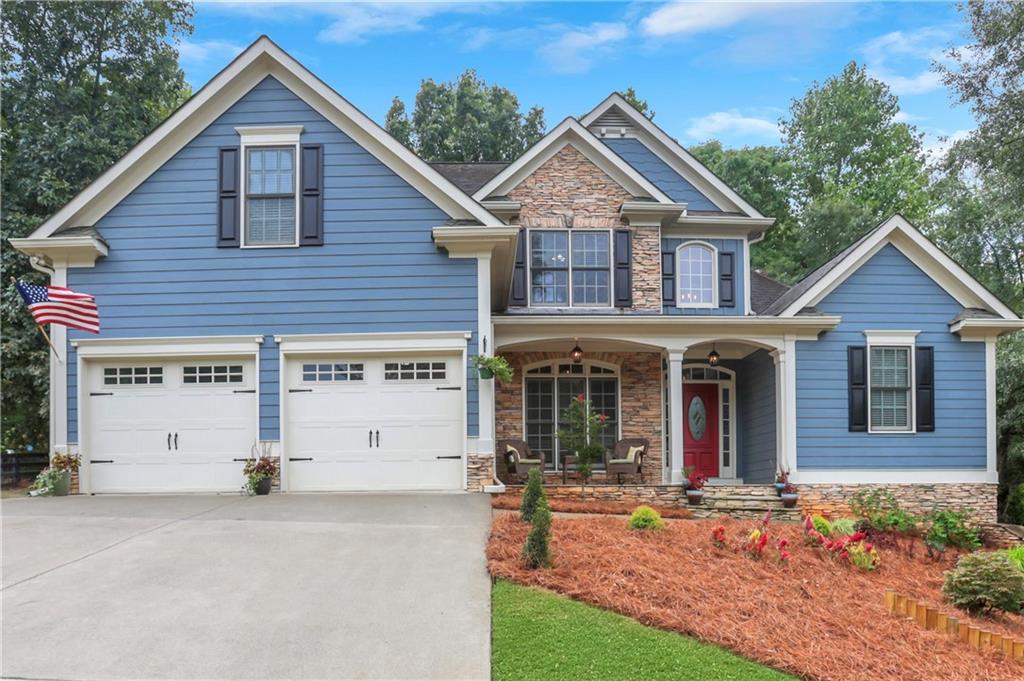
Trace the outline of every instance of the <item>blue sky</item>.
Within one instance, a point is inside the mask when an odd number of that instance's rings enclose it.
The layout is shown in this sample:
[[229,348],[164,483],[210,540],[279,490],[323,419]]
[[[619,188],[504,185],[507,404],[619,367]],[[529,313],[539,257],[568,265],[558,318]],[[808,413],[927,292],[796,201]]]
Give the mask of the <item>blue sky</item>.
[[198,2],[194,34],[180,45],[182,63],[189,81],[197,89],[256,37],[265,33],[375,120],[382,121],[393,96],[401,96],[410,109],[421,79],[451,80],[466,68],[474,68],[483,79],[513,89],[523,106],[542,105],[549,127],[569,115],[581,116],[611,92],[631,86],[656,110],[655,122],[686,145],[717,137],[729,146],[778,143],[777,121],[812,82],[836,74],[851,59],[864,64],[900,97],[903,117],[924,132],[931,153],[941,153],[943,138],[961,135],[975,125],[967,107],[955,105],[929,63],[947,47],[967,43],[966,25],[953,4],[932,2],[879,3],[739,2],[694,3],[612,2],[285,3],[284,2]]

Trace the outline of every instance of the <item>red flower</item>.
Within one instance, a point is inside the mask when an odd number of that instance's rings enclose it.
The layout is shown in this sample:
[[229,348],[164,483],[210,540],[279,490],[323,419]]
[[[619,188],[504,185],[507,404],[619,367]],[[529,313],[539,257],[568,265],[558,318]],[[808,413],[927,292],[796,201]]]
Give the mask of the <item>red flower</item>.
[[600,423],[604,424],[607,420],[607,416],[605,414],[601,414],[600,413],[599,418]]
[[585,401],[585,397],[583,393],[577,394],[577,395],[575,399],[579,402],[583,402]]

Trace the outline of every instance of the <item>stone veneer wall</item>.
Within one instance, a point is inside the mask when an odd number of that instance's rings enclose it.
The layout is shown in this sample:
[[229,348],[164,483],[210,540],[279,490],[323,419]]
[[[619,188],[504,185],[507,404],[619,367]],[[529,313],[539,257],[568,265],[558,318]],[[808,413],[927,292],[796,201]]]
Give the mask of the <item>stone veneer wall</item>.
[[482,492],[484,486],[493,484],[494,480],[494,456],[489,454],[481,455],[475,455],[471,454],[467,456],[467,490],[471,492]]
[[[507,194],[510,199],[521,203],[519,221],[526,228],[620,228],[627,226],[618,215],[622,204],[634,197],[574,147],[567,144]],[[633,256],[632,277],[633,309],[661,312],[660,233],[657,227],[633,228]]]
[[[606,352],[589,354],[587,358],[615,365],[620,368],[620,420],[622,437],[642,437],[649,439],[650,447],[643,466],[644,481],[661,482],[662,452],[662,360],[660,352]],[[525,439],[523,416],[523,366],[546,360],[567,360],[568,347],[565,352],[499,352],[515,369],[515,379],[508,385],[496,383],[495,397],[496,439]],[[511,482],[506,466],[504,456],[499,453],[497,465],[497,477],[504,482]],[[597,480],[603,479],[603,475],[596,475]]]
[[867,485],[845,484],[798,484],[800,506],[805,512],[837,514],[849,514],[849,498],[862,489],[883,489],[892,493],[902,508],[916,514],[924,514],[936,509],[943,510],[963,510],[971,514],[977,522],[985,524],[995,523],[997,519],[997,497],[998,485],[994,483],[940,483],[936,484],[873,484]]

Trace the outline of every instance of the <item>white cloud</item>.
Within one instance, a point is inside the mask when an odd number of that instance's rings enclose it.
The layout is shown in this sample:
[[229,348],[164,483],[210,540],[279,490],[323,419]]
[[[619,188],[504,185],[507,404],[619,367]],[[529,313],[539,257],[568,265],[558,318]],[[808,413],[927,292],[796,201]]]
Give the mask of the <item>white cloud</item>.
[[725,136],[739,137],[777,143],[780,137],[780,130],[777,122],[770,120],[742,114],[738,110],[734,110],[713,112],[702,117],[691,119],[690,125],[685,132],[689,139],[700,141]]
[[564,73],[580,73],[589,69],[595,58],[605,53],[614,45],[626,39],[630,33],[624,23],[595,22],[586,27],[569,27],[549,42],[544,43],[536,52],[545,60],[554,71]]
[[947,133],[942,131],[932,131],[926,132],[923,147],[924,154],[929,163],[936,163],[943,158],[955,142],[965,139],[970,136],[972,130],[960,129],[951,133]]
[[353,4],[331,5],[327,13],[333,18],[330,24],[318,33],[318,40],[333,43],[346,43],[361,42],[371,36],[424,30],[423,20],[440,13],[458,9],[459,7],[438,3],[354,3]]
[[181,62],[187,66],[199,66],[211,61],[219,63],[224,63],[232,59],[245,49],[245,45],[240,44],[229,41],[218,40],[198,41],[183,40],[177,46]]
[[913,76],[903,76],[895,74],[883,69],[869,68],[867,73],[871,76],[886,83],[894,94],[901,96],[923,94],[940,89],[943,85],[941,75],[932,71],[923,71]]
[[714,3],[692,2],[678,2],[663,6],[653,12],[641,21],[641,27],[648,36],[685,36],[728,27],[754,17],[768,13],[779,11],[781,5],[763,0],[755,2],[720,2]]
[[[943,26],[930,26],[911,31],[895,31],[876,37],[861,46],[860,51],[864,58],[871,76],[885,82],[896,95],[920,95],[943,88],[941,76],[930,68],[932,61],[943,61],[944,52],[953,36],[953,30]],[[901,75],[909,70],[911,75]]]

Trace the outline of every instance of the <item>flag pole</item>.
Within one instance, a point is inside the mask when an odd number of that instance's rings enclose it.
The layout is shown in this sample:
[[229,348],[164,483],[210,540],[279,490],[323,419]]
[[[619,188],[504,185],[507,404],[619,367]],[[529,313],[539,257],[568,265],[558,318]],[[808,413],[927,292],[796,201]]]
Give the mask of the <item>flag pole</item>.
[[[47,342],[58,362],[64,364],[56,348],[42,325],[37,323],[36,326]],[[17,280],[14,276],[10,277],[10,282],[16,286],[17,286]]]

